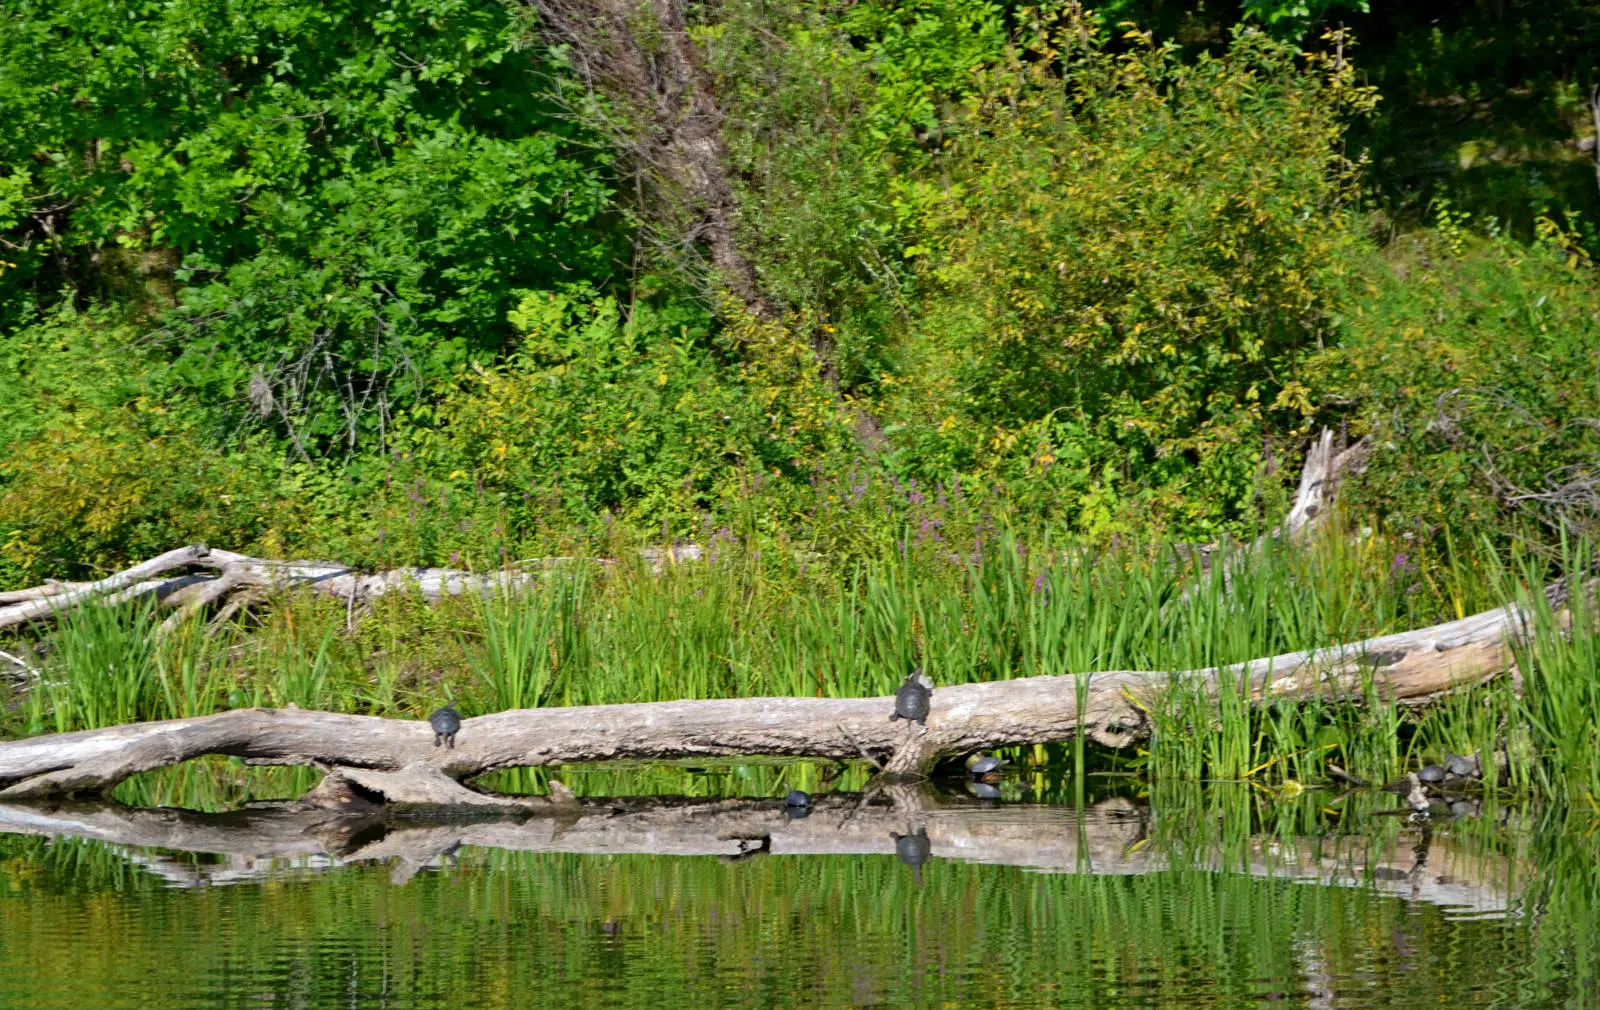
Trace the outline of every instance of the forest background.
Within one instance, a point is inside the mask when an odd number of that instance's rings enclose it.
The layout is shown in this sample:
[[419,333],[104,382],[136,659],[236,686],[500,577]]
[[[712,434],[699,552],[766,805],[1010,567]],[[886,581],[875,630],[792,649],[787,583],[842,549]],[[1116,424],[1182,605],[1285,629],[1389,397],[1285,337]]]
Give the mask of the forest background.
[[379,567],[417,563],[480,567],[557,552],[615,552],[620,541],[773,544],[827,559],[980,543],[989,531],[1151,542],[1247,536],[1280,516],[1311,432],[1326,425],[1374,447],[1368,467],[1343,492],[1354,521],[1439,558],[1455,543],[1546,542],[1594,520],[1600,467],[1600,203],[1591,105],[1600,5],[1592,0],[1120,0],[1035,6],[976,0],[726,0],[718,4],[468,0],[11,0],[0,21],[0,585],[94,575],[186,542]]

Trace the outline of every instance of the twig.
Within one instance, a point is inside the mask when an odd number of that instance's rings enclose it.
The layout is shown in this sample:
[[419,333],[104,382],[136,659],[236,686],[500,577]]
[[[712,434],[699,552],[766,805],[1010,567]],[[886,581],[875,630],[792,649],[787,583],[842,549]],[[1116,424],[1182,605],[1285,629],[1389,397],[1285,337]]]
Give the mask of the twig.
[[1334,778],[1360,788],[1369,788],[1368,782],[1347,772],[1337,765],[1330,762],[1326,766],[1330,775]]
[[847,741],[858,750],[863,759],[867,761],[878,772],[882,771],[883,766],[860,742],[844,725],[839,724],[837,728]]
[[29,675],[36,679],[41,676],[38,670],[22,659],[4,651],[0,651],[0,659],[4,659],[14,664],[22,669]]

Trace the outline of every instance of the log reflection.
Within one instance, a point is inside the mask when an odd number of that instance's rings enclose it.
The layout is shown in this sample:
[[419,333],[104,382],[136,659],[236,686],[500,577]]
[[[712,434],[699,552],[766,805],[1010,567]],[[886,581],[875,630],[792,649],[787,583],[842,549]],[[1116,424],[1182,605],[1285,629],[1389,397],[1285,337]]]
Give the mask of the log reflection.
[[[382,810],[328,810],[297,803],[270,804],[219,814],[98,804],[0,804],[0,832],[92,839],[124,849],[125,857],[178,886],[215,885],[373,861],[389,861],[397,884],[466,847],[553,853],[718,856],[731,861],[804,855],[898,857],[920,875],[926,861],[943,859],[1021,867],[1042,872],[1123,875],[1192,868],[1339,886],[1359,886],[1481,914],[1503,913],[1514,897],[1507,883],[1520,877],[1504,860],[1468,851],[1424,825],[1397,825],[1398,831],[1323,839],[1256,836],[1226,844],[1197,844],[1178,831],[1164,840],[1149,809],[1125,799],[1109,799],[1087,807],[992,803],[901,787],[874,795],[817,796],[808,817],[795,818],[781,800],[616,798],[529,802],[517,815],[429,821],[388,818]],[[204,854],[216,858],[198,863],[177,854]]]

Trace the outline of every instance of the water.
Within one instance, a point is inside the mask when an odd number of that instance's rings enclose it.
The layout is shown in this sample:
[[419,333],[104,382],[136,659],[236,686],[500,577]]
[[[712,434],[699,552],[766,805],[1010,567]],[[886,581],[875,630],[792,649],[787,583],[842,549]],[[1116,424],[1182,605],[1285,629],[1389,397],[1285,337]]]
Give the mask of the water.
[[[1030,802],[1013,786],[1005,803],[980,802],[958,791],[893,790],[864,803],[858,793],[824,797],[809,818],[789,819],[775,800],[708,797],[597,799],[516,822],[372,823],[285,807],[212,815],[106,806],[0,807],[0,1007],[634,1007],[658,1010],[794,1006],[1131,1007],[1591,1007],[1596,1005],[1595,854],[1583,820],[1506,807],[1423,826],[1379,813],[1397,804],[1385,794],[1279,800],[1236,786],[1169,795],[1089,797],[1085,805]],[[931,858],[918,867],[897,859],[895,835],[927,833]]]

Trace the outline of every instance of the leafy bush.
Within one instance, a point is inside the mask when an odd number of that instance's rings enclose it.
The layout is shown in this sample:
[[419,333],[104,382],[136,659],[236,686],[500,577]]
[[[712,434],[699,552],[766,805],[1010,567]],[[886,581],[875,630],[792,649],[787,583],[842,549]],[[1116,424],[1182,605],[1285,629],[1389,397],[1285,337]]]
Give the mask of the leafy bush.
[[1120,55],[1097,46],[1071,11],[1058,25],[1046,18],[1013,69],[993,71],[989,93],[971,109],[986,125],[953,145],[948,188],[917,181],[902,186],[899,209],[916,240],[904,252],[919,262],[929,291],[907,339],[908,369],[893,402],[931,462],[992,468],[1014,481],[1057,489],[1073,513],[1116,480],[1133,484],[1156,510],[1187,528],[1213,528],[1237,518],[1256,488],[1264,439],[1295,430],[1307,408],[1297,362],[1327,334],[1345,258],[1358,240],[1340,210],[1350,175],[1336,147],[1345,114],[1369,105],[1372,95],[1352,85],[1348,69],[1324,65],[1301,70],[1295,49],[1241,29],[1226,56],[1183,64],[1174,48],[1136,44]]
[[1325,421],[1348,421],[1353,434],[1371,433],[1376,448],[1369,473],[1350,490],[1357,507],[1392,519],[1393,524],[1452,533],[1458,541],[1481,536],[1501,537],[1536,520],[1557,531],[1563,524],[1592,525],[1599,519],[1600,397],[1600,296],[1593,269],[1572,236],[1545,220],[1542,240],[1532,248],[1506,238],[1478,238],[1453,226],[1404,236],[1382,256],[1370,252],[1353,281],[1340,318],[1341,340],[1309,361],[1307,375]]
[[[663,309],[639,302],[626,320],[614,298],[543,292],[528,294],[510,317],[524,336],[515,353],[500,367],[463,371],[456,388],[434,405],[411,413],[397,439],[429,473],[472,484],[507,512],[511,527],[527,527],[552,508],[574,521],[592,523],[611,512],[638,525],[698,528],[703,512],[737,496],[740,480],[751,474],[796,475],[846,440],[840,416],[815,379],[809,351],[783,328],[737,317],[721,339],[742,345],[744,365],[724,368],[704,346],[710,321],[706,315],[669,302]],[[803,374],[780,374],[786,364]]]
[[278,487],[285,464],[280,455],[259,437],[242,441],[230,453],[217,452],[189,418],[151,398],[147,387],[151,356],[132,339],[137,330],[107,314],[81,315],[63,310],[37,325],[0,337],[0,387],[7,390],[8,407],[0,419],[0,580],[33,584],[48,576],[88,575],[189,542],[259,543],[293,511]]
[[70,1],[8,5],[0,41],[0,233],[13,265],[0,271],[0,317],[14,321],[70,284],[82,294],[108,290],[131,256],[146,270],[166,273],[165,296],[151,309],[175,308],[165,334],[175,367],[158,375],[167,388],[195,394],[234,424],[253,407],[307,456],[382,435],[391,412],[416,401],[428,381],[501,349],[514,290],[605,275],[616,247],[602,155],[568,140],[574,129],[541,103],[536,52],[515,48],[508,10],[495,0],[332,0],[186,0],[115,5]]

